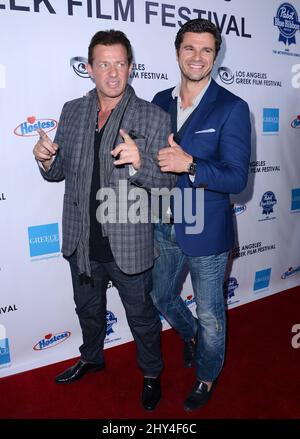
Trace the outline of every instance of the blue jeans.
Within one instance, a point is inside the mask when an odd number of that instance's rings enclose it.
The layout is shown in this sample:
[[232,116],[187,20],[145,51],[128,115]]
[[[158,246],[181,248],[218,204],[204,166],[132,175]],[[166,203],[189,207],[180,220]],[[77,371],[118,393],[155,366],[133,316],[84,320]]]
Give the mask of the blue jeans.
[[[204,381],[214,381],[220,373],[224,361],[226,324],[225,313],[225,302],[223,292],[223,284],[228,255],[227,251],[219,255],[201,256],[196,257],[185,255],[177,244],[174,225],[158,223],[155,227],[155,239],[160,251],[160,256],[156,259],[152,273],[153,277],[153,288],[151,294],[154,304],[160,312],[185,341],[191,340],[197,333],[198,339],[196,358],[196,370],[197,378]],[[195,297],[197,318],[196,319],[181,297],[181,293],[183,280],[182,276],[185,268],[189,270]]]
[[160,345],[161,322],[157,310],[154,306],[150,296],[150,292],[152,285],[151,269],[139,274],[129,275],[122,272],[115,262],[103,262],[91,261],[91,271],[93,283],[80,283],[78,273],[76,253],[68,259],[70,265],[76,309],[82,331],[83,344],[79,348],[83,361],[99,364],[104,364],[103,346],[106,333],[106,294],[107,286],[110,279],[117,289],[126,313],[127,320],[137,347],[137,358],[138,364],[145,376],[156,377],[160,374],[163,368]]

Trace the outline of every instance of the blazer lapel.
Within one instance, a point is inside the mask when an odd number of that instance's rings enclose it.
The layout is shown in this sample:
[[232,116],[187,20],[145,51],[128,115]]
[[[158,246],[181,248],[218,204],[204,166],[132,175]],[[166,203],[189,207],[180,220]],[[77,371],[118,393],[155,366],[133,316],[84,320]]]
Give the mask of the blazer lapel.
[[83,98],[81,108],[81,117],[79,122],[78,135],[76,144],[75,148],[76,152],[74,163],[74,169],[77,170],[80,162],[81,154],[84,142],[86,141],[87,137],[91,139],[94,135],[95,129],[95,125],[96,121],[94,115],[96,116],[97,102],[96,89],[93,89]]
[[[119,129],[122,128],[129,134],[130,130],[131,130],[133,125],[136,118],[136,112],[138,107],[135,103],[137,98],[132,98],[132,101],[128,103],[121,121],[120,125],[116,131],[117,134],[115,140],[114,145],[111,146],[111,150],[119,144],[123,142],[123,139],[119,133]],[[109,179],[113,179],[114,175],[114,171],[117,169],[114,163],[114,158],[109,162],[109,166],[108,173]],[[120,173],[116,173],[116,180],[117,182],[120,178],[127,178],[129,174],[129,169],[128,165],[123,165],[122,168],[124,168],[124,177]],[[120,172],[120,167],[118,169]]]
[[[174,100],[172,97],[171,102],[168,111],[170,115],[171,119],[171,125],[172,131],[173,133],[177,133],[177,96]],[[176,140],[176,135],[175,137],[175,142]]]

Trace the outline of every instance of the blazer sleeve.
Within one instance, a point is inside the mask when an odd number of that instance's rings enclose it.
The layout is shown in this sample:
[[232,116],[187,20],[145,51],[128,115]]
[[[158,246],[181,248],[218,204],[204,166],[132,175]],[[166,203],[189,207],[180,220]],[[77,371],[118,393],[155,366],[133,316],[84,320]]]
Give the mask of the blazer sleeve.
[[171,189],[175,186],[177,178],[175,174],[162,172],[158,166],[157,155],[159,150],[165,147],[168,143],[168,137],[171,132],[171,125],[170,116],[165,111],[150,103],[150,111],[147,117],[146,123],[149,128],[147,131],[146,147],[142,150],[140,148],[141,161],[141,165],[138,171],[133,176],[129,177],[129,181],[136,185],[151,191],[152,188],[161,188],[165,187]]
[[248,176],[251,151],[251,127],[249,109],[248,104],[239,98],[234,104],[223,126],[220,134],[218,160],[207,160],[194,157],[197,164],[197,169],[194,181],[190,183],[195,187],[204,187],[209,190],[235,194],[239,193],[246,187]]

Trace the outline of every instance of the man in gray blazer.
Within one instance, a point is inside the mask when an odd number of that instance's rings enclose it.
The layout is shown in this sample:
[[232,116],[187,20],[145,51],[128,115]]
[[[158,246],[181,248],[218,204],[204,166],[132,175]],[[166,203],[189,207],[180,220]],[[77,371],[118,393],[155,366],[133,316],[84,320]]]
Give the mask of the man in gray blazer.
[[[149,295],[152,285],[151,267],[156,256],[153,241],[153,227],[150,216],[149,192],[151,188],[172,187],[175,179],[170,174],[162,173],[157,163],[157,151],[165,145],[171,129],[169,115],[155,105],[138,98],[128,82],[132,64],[132,48],[125,34],[119,31],[112,30],[96,32],[89,45],[87,71],[97,86],[83,97],[64,104],[54,142],[40,129],[40,138],[33,151],[43,177],[50,181],[65,180],[65,188],[63,214],[63,239],[62,252],[70,264],[76,309],[82,331],[83,343],[79,348],[81,356],[77,363],[57,376],[56,383],[70,383],[81,378],[89,371],[102,370],[105,366],[103,348],[106,331],[106,291],[109,280],[116,286],[125,309],[128,322],[137,346],[137,359],[144,376],[142,402],[145,410],[153,410],[161,398],[160,375],[163,367],[160,348],[160,319]],[[137,209],[136,200],[143,200]]]

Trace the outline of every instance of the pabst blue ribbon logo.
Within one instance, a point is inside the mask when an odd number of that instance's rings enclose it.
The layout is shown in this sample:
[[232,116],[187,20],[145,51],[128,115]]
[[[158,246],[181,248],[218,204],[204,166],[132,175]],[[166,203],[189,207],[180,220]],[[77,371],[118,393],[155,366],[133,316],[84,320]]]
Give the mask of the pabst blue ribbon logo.
[[53,130],[57,127],[57,121],[53,119],[38,119],[34,116],[30,116],[28,117],[27,117],[26,121],[18,125],[14,130],[14,134],[18,136],[39,136],[39,135],[36,130],[42,128],[45,132],[49,132]]
[[267,216],[273,213],[273,208],[276,203],[277,205],[277,200],[273,192],[269,191],[268,191],[264,193],[260,202],[260,207],[262,207],[262,214]]
[[71,332],[69,331],[66,331],[54,334],[50,333],[47,334],[39,341],[33,346],[33,349],[37,351],[44,350],[55,346],[65,341],[71,336]]
[[112,328],[113,325],[117,323],[117,319],[112,311],[107,311],[106,314],[107,327],[106,331],[106,335],[109,335],[115,331]]
[[238,288],[239,285],[236,278],[234,277],[229,277],[226,282],[225,280],[224,287],[224,297],[228,300],[235,296],[235,289]]
[[291,127],[294,128],[300,128],[300,113],[291,123]]
[[300,30],[300,24],[298,21],[298,17],[297,12],[293,5],[288,3],[284,3],[279,6],[276,15],[274,18],[274,25],[278,28],[280,35],[278,40],[288,45],[292,44],[296,44],[295,33]]
[[80,77],[83,78],[88,78],[90,77],[88,72],[86,68],[86,63],[87,65],[88,61],[86,58],[82,57],[74,57],[70,59],[70,67],[72,67],[74,72]]

